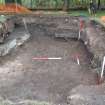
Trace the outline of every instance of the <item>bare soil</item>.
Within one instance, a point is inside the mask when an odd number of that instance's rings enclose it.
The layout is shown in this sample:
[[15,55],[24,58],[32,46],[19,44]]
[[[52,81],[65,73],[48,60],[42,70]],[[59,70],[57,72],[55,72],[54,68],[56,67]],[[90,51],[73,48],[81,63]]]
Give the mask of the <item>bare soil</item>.
[[[70,39],[66,41],[64,38],[58,39],[48,36],[45,35],[44,31],[34,26],[33,26],[29,29],[31,32],[32,36],[30,40],[24,45],[19,48],[15,49],[11,54],[6,56],[7,57],[0,58],[0,96],[6,99],[12,100],[14,102],[18,102],[24,100],[30,99],[31,100],[47,101],[59,104],[63,104],[66,103],[66,100],[70,90],[77,86],[81,84],[89,85],[93,85],[96,84],[96,78],[94,73],[92,73],[90,66],[90,62],[89,55],[85,47],[82,42],[76,40]],[[62,60],[33,60],[34,57],[62,57]],[[78,54],[80,61],[80,65],[77,64],[76,57]]]

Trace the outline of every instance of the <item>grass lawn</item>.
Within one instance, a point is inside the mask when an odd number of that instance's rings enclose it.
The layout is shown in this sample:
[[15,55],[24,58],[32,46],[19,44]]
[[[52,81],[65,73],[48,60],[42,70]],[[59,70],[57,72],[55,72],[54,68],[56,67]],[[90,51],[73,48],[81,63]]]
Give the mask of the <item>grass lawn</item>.
[[[90,16],[88,12],[89,11],[82,11],[79,10],[75,11],[71,11],[68,13],[72,16]],[[98,17],[105,16],[105,10],[101,11],[97,11],[96,16],[96,17],[100,18]]]
[[[48,14],[59,15],[66,14],[72,16],[83,16],[90,17],[90,13],[89,15],[88,10],[72,10],[67,13],[62,11],[42,11],[43,14]],[[101,16],[105,16],[105,10],[101,10],[103,11],[97,11],[96,16],[96,18],[100,18]]]

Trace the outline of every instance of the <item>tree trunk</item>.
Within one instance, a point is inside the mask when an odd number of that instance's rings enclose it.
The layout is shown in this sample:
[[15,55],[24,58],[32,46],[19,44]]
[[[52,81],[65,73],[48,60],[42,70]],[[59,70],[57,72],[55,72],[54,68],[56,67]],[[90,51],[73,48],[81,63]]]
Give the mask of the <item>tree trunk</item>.
[[14,0],[5,0],[5,3],[14,3],[16,1]]
[[[5,0],[5,3],[15,3],[16,0]],[[21,0],[17,0],[17,3],[20,4],[21,4]]]
[[64,4],[63,9],[64,11],[68,11],[69,7],[69,0],[64,0]]
[[98,0],[98,9],[100,9],[100,6],[101,2],[102,1]]

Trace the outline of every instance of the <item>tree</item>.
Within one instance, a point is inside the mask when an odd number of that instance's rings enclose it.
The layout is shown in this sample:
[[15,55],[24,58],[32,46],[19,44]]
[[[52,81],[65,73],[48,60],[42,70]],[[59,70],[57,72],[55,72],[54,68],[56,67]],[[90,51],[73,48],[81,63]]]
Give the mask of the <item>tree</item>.
[[21,4],[21,0],[5,0],[5,3],[13,3],[18,2],[16,3]]
[[102,1],[98,0],[98,9],[100,9],[101,2]]
[[63,9],[64,11],[68,11],[69,7],[69,0],[64,0],[64,4]]
[[15,0],[5,0],[6,3],[11,3],[15,2]]

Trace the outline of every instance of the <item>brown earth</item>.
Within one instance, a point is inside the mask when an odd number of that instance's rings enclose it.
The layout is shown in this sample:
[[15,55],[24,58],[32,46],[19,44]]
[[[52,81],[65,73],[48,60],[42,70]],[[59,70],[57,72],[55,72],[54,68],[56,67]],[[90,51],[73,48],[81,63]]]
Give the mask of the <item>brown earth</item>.
[[[4,99],[8,99],[13,101],[14,102],[18,102],[24,100],[30,99],[31,100],[37,100],[46,101],[50,102],[63,104],[66,103],[67,95],[68,97],[68,92],[73,88],[81,84],[90,85],[96,84],[96,81],[95,74],[91,72],[90,67],[90,60],[86,49],[82,42],[70,39],[67,42],[66,40],[61,38],[59,39],[54,38],[45,35],[44,31],[40,29],[36,26],[30,26],[32,37],[27,43],[19,48],[16,49],[9,55],[0,59],[0,94]],[[33,60],[31,59],[35,57],[62,57],[62,60]],[[76,55],[79,55],[80,63],[80,65],[78,65],[76,59]]]

